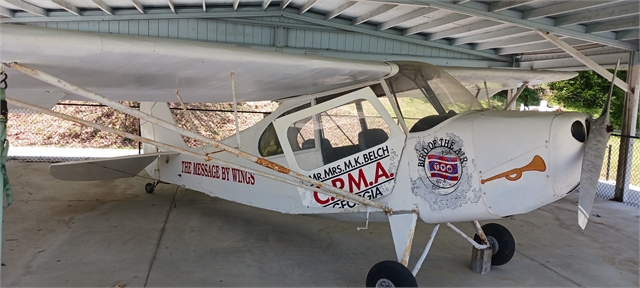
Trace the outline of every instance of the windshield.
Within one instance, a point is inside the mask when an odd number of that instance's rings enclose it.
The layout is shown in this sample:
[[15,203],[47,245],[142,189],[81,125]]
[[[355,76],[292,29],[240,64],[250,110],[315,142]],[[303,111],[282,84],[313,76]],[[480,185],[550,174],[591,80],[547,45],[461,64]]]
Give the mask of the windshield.
[[[399,66],[399,72],[395,75],[387,80],[390,89],[397,101],[402,115],[407,123],[408,127],[413,127],[411,132],[423,131],[430,128],[423,125],[420,127],[415,127],[416,122],[428,116],[441,115],[439,123],[459,113],[474,110],[482,110],[483,106],[468,90],[455,79],[443,70],[433,65],[420,62],[393,62]],[[434,122],[433,119],[429,122]]]

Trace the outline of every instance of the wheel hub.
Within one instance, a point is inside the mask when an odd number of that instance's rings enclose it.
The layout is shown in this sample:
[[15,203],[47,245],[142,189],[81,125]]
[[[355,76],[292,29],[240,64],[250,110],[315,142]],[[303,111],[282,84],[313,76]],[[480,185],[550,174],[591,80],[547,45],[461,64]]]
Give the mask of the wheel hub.
[[490,246],[492,249],[492,255],[494,255],[498,252],[499,248],[499,246],[498,241],[492,236],[488,236],[487,234],[487,241],[488,241]]
[[376,284],[376,287],[383,288],[395,288],[395,286],[390,280],[383,278],[382,278],[378,280]]

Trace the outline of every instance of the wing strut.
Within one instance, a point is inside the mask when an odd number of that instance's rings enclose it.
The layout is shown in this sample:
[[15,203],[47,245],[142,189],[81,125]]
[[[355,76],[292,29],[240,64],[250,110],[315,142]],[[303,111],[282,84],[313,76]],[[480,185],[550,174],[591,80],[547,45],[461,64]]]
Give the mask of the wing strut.
[[[76,85],[70,83],[38,70],[21,65],[17,63],[5,63],[4,65],[19,71],[29,76],[70,92],[100,103],[130,115],[149,122],[191,138],[201,141],[222,150],[243,158],[274,171],[287,175],[302,181],[302,183],[296,183],[297,186],[309,184],[303,188],[317,190],[344,200],[352,201],[367,206],[376,207],[382,210],[387,214],[392,214],[392,210],[388,207],[341,189],[331,186],[289,169],[281,165],[257,156],[252,155],[225,144],[208,138],[196,133],[121,104],[98,94]],[[177,152],[186,153],[185,149],[176,150],[172,145],[157,146],[173,150]],[[215,161],[206,154],[195,156],[200,158],[204,156],[208,158],[204,160]],[[248,167],[244,167],[233,164],[232,165],[239,168],[248,170]],[[89,122],[76,118],[75,120],[82,120],[86,126]],[[223,163],[216,159],[220,164],[227,165],[232,163]],[[119,131],[111,128],[107,132]],[[291,184],[296,181],[282,181]],[[257,174],[265,176],[265,173],[256,172]],[[142,140],[141,137],[130,138],[135,139]],[[268,174],[270,178],[278,176]],[[281,177],[279,181],[286,180]],[[96,125],[95,122],[88,126]],[[192,152],[187,153],[193,156]],[[12,101],[18,105],[17,101]],[[50,114],[52,111],[47,110]],[[66,117],[71,117],[63,114]],[[23,102],[20,104],[27,104]]]

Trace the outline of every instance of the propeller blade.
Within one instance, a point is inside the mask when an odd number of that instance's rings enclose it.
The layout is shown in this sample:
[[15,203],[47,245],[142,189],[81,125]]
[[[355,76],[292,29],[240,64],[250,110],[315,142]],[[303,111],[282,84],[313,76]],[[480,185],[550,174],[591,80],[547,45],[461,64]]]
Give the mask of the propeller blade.
[[583,230],[586,227],[597,191],[597,188],[605,152],[610,136],[610,124],[609,119],[610,105],[613,89],[613,82],[616,76],[620,62],[619,58],[613,75],[612,84],[605,104],[601,115],[590,123],[589,131],[583,158],[580,184],[578,214],[578,223]]

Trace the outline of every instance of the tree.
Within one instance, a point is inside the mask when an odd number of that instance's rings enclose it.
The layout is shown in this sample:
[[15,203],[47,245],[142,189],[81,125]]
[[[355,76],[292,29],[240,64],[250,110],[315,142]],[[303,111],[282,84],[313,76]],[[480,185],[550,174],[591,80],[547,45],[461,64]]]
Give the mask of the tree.
[[[557,104],[570,109],[588,113],[599,116],[605,103],[611,84],[610,79],[606,79],[590,70],[588,71],[580,71],[578,76],[568,80],[560,81],[548,84],[548,87],[553,91],[550,100]],[[612,97],[610,120],[615,129],[620,129],[622,121],[622,115],[625,93],[619,88],[615,86]],[[627,71],[618,71],[616,76],[626,82]],[[609,71],[613,74],[613,69]]]

